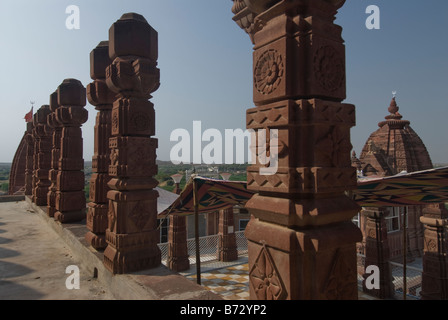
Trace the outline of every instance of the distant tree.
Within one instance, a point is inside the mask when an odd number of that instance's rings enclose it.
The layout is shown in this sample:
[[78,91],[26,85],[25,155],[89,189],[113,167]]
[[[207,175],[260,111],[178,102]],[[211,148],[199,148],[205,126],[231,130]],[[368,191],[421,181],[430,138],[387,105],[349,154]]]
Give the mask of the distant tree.
[[2,183],[1,186],[1,191],[8,192],[9,190],[9,182],[5,182],[7,183]]
[[90,183],[87,183],[85,186],[84,190],[87,203],[91,201],[89,199],[90,189]]

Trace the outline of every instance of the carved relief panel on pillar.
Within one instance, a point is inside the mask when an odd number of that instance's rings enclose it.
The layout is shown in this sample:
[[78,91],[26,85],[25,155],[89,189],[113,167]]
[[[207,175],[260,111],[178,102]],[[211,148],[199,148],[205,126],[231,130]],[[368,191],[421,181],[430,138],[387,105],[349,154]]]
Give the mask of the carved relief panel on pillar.
[[[303,193],[324,193],[349,190],[356,187],[356,171],[351,167],[350,154],[352,147],[350,140],[350,130],[355,124],[355,110],[353,105],[315,99],[307,100],[287,100],[249,109],[247,113],[247,128],[257,131],[263,129],[268,132],[274,129],[278,129],[278,169],[276,175],[260,175],[260,168],[265,166],[257,160],[257,164],[249,167],[248,172],[248,188],[257,191],[266,191],[286,193],[296,192]],[[259,155],[260,146],[263,142],[258,139],[257,144],[253,146]],[[307,139],[298,139],[302,136]]]

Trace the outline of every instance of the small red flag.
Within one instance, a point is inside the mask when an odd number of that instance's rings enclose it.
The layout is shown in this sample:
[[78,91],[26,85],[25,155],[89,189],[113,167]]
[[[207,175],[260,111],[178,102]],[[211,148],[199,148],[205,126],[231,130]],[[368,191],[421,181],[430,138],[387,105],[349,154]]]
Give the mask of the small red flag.
[[31,110],[31,111],[25,115],[24,119],[25,119],[27,123],[30,122],[34,121],[33,120],[33,106]]

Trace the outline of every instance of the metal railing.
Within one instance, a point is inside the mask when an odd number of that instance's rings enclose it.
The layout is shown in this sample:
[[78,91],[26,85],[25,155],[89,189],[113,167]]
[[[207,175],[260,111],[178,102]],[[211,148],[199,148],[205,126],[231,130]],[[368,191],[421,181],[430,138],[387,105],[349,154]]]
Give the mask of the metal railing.
[[168,242],[166,243],[159,243],[158,245],[161,251],[161,256],[162,264],[167,265],[168,255],[168,250],[169,244]]
[[358,285],[361,286],[364,279],[363,276],[365,273],[365,255],[358,253],[357,254],[357,275]]
[[239,232],[235,232],[238,255],[244,255],[248,254],[248,243],[244,233],[244,231],[237,231]]
[[[406,265],[406,295],[416,299],[422,299],[420,294],[422,286],[422,269]],[[392,274],[394,287],[396,293],[401,294],[403,293],[404,284],[403,269],[403,264],[394,262],[389,262]]]
[[[205,236],[199,238],[200,257],[201,263],[206,262],[218,260],[219,240],[219,235],[217,234],[215,235]],[[244,235],[244,231],[235,232],[238,254],[239,255],[244,255],[248,253],[247,244],[247,240]],[[189,257],[190,265],[196,264],[196,243],[194,238],[187,240],[187,245]],[[162,262],[165,266],[167,264],[169,243],[160,243],[158,245],[161,251],[162,258]]]
[[[200,261],[203,262],[213,261],[218,259],[218,249],[219,237],[216,233],[216,235],[207,236],[199,238],[200,257]],[[189,255],[190,265],[196,264],[196,243],[194,238],[187,240],[188,253]]]
[[[422,278],[422,274],[423,270],[417,267],[406,265],[406,295],[414,299],[421,299]],[[391,261],[389,262],[392,275],[392,281],[394,286],[394,290],[396,294],[396,298],[401,299],[403,292],[404,285],[403,278],[403,264]],[[357,258],[357,271],[358,283],[361,287],[363,280],[363,275],[365,272],[365,256],[358,253]]]

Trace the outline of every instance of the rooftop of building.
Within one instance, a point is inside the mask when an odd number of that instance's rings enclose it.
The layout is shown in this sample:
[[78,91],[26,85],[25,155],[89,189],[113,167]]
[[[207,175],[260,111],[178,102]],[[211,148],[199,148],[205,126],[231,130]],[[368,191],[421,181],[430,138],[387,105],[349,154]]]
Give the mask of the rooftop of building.
[[385,116],[385,120],[378,123],[379,128],[369,136],[358,159],[354,153],[352,156],[352,165],[357,167],[366,176],[389,176],[397,174],[401,172],[414,172],[433,168],[432,161],[424,143],[417,133],[412,129],[408,120],[404,120],[402,115],[399,112],[399,108],[395,95],[391,101],[388,109],[389,114]]

